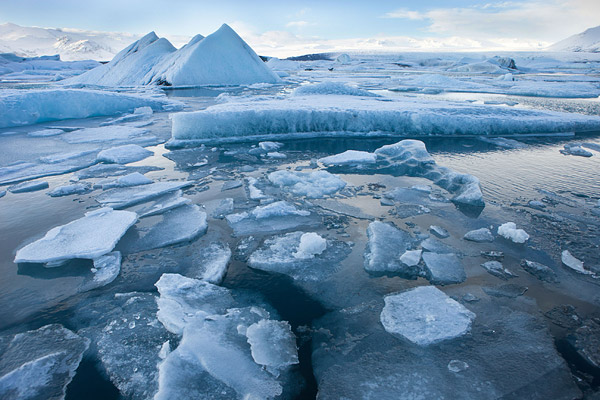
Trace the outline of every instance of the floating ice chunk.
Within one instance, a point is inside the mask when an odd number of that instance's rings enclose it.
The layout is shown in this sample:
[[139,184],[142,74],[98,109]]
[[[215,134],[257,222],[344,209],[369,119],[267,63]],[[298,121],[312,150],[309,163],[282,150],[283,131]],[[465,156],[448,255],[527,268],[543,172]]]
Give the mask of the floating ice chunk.
[[433,284],[439,285],[454,284],[464,282],[466,279],[466,275],[459,259],[455,254],[440,254],[427,252],[423,252],[422,256],[425,263],[428,280]]
[[564,265],[577,272],[583,274],[592,274],[592,272],[584,268],[584,263],[580,260],[574,257],[568,250],[564,250],[561,254],[561,260]]
[[135,211],[140,218],[161,214],[165,212],[187,204],[192,203],[189,199],[182,197],[182,190],[177,190],[179,191],[172,192],[159,196]]
[[195,278],[214,284],[220,284],[224,279],[232,254],[231,250],[227,244],[223,243],[211,243],[208,247],[202,248],[200,256],[200,265],[194,265],[192,274]]
[[462,336],[469,332],[472,322],[476,315],[438,289],[433,286],[422,286],[397,294],[384,297],[385,305],[380,315],[380,319],[386,331],[392,334],[398,335],[420,346],[425,346]]
[[115,180],[104,183],[104,182],[95,185],[95,187],[100,186],[104,189],[117,188],[130,187],[134,186],[145,185],[153,183],[153,181],[145,176],[138,172],[134,172],[120,177]]
[[256,187],[256,185],[258,182],[257,178],[250,177],[248,179],[247,177],[248,184],[248,188],[249,198],[252,200],[259,200],[264,199],[267,197],[261,190]]
[[421,168],[426,165],[434,165],[435,161],[428,152],[424,143],[418,140],[407,139],[396,143],[395,144],[385,145],[374,151],[376,155],[384,156],[390,160],[396,162],[404,162],[414,167]]
[[265,142],[261,142],[258,144],[259,148],[265,152],[270,152],[279,150],[283,145],[283,143],[267,141],[263,141]]
[[345,187],[346,183],[337,176],[325,171],[317,171],[308,173],[300,172],[294,172],[283,170],[273,172],[268,175],[268,179],[274,184],[279,186],[295,194],[305,196],[309,198],[320,198],[334,193]]
[[519,133],[549,133],[600,129],[600,118],[569,113],[488,106],[462,103],[408,98],[400,98],[389,101],[359,96],[343,96],[313,95],[309,96],[292,96],[288,98],[221,103],[200,111],[176,113],[172,117],[172,145],[178,141],[239,140],[240,136],[247,140],[274,139],[282,137],[362,136],[373,134],[393,136],[430,135],[505,135]]
[[[266,311],[255,307],[247,308],[232,308],[224,315],[213,315],[208,318],[197,318],[189,322],[184,330],[182,339],[177,349],[171,353],[160,367],[160,388],[156,398],[167,398],[167,392],[178,390],[167,384],[177,381],[172,375],[185,374],[190,377],[195,376],[202,382],[209,379],[202,374],[206,372],[211,378],[225,384],[220,387],[212,381],[205,385],[205,390],[201,397],[207,397],[207,392],[211,397],[219,399],[233,398],[246,399],[271,399],[283,393],[282,384],[269,372],[255,362],[251,355],[250,346],[244,333],[248,327],[263,320]],[[223,390],[223,386],[234,390],[237,395]],[[183,371],[174,367],[188,365]],[[186,388],[191,383],[184,383]]]
[[494,237],[491,231],[487,228],[481,228],[479,229],[470,231],[466,233],[462,238],[466,240],[480,243],[485,242],[494,242]]
[[444,243],[439,240],[430,237],[425,240],[421,243],[422,248],[426,251],[441,254],[448,253],[452,253],[456,250]]
[[526,204],[530,207],[538,210],[542,210],[547,207],[546,206],[543,202],[535,200],[531,200]]
[[97,258],[93,260],[93,269],[92,267],[93,278],[89,281],[84,282],[78,290],[81,292],[85,292],[97,288],[105,286],[114,281],[120,272],[121,264],[121,252],[116,251]]
[[251,353],[254,360],[257,364],[263,365],[269,369],[275,371],[288,366],[299,363],[295,337],[288,322],[264,319],[249,326],[246,331],[247,340],[251,347]]
[[505,284],[500,286],[490,287],[482,287],[483,291],[490,296],[496,297],[500,297],[515,298],[523,295],[528,289],[528,287],[516,285],[517,284]]
[[297,88],[292,92],[293,96],[322,95],[334,95],[351,96],[374,97],[380,97],[380,96],[365,90],[360,89],[338,82],[323,82],[321,83],[304,85]]
[[504,280],[509,280],[507,279],[513,278],[517,276],[510,271],[504,268],[502,264],[498,261],[489,261],[482,264],[481,265],[486,271],[492,275]]
[[364,267],[366,271],[374,273],[395,273],[407,278],[415,279],[420,269],[415,264],[411,265],[405,264],[401,258],[407,250],[413,246],[414,240],[408,232],[397,228],[390,224],[379,221],[374,221],[369,224],[367,230],[368,242],[364,257],[365,257]]
[[90,341],[57,324],[45,326],[35,330],[17,334],[11,338],[7,337],[1,339],[2,346],[0,350],[0,397],[4,399],[64,399],[67,386],[71,381],[81,361],[83,354],[89,346]]
[[158,372],[157,365],[161,360],[159,354],[165,341],[173,341],[177,338],[165,329],[156,317],[157,310],[156,297],[153,293],[139,293],[133,292],[101,295],[82,300],[79,304],[71,323],[80,328],[78,333],[90,339],[95,344],[91,348],[91,356],[97,358],[102,371],[119,390],[121,396],[134,400],[143,400],[152,398],[158,389]]
[[326,210],[331,211],[335,213],[348,216],[359,219],[363,219],[372,220],[376,218],[371,215],[365,213],[359,208],[336,200],[330,199],[313,199],[311,203]]
[[127,211],[115,211],[110,208],[102,208],[92,212],[86,213],[84,217],[76,220],[68,224],[56,227],[50,230],[43,238],[25,246],[17,251],[14,262],[19,263],[25,262],[36,263],[44,263],[61,261],[76,258],[94,259],[110,252],[125,233],[137,220],[137,214]]
[[283,153],[279,152],[268,152],[266,155],[267,158],[276,159],[286,159],[287,157],[287,155]]
[[185,277],[178,274],[164,273],[156,283],[160,296],[157,300],[158,308],[157,317],[167,330],[181,336],[186,325],[197,316],[203,317],[213,314],[223,314],[233,305],[234,301],[228,289],[217,286],[205,281]]
[[594,154],[582,148],[581,144],[579,143],[570,143],[564,145],[564,149],[559,150],[561,153],[567,155],[571,155],[585,157],[592,157],[593,155]]
[[327,247],[327,240],[322,237],[318,234],[314,232],[309,232],[302,235],[300,239],[300,243],[297,251],[292,255],[298,259],[307,259],[312,258],[323,253]]
[[406,250],[400,257],[400,261],[404,264],[410,267],[413,267],[418,265],[421,259],[422,251],[423,250]]
[[139,251],[159,248],[192,240],[206,232],[207,228],[207,216],[196,204],[190,204],[179,207],[162,214],[162,221],[152,226],[146,231],[137,230],[140,236],[139,239],[130,245],[132,251]]
[[104,150],[98,153],[97,160],[101,162],[120,164],[125,164],[142,160],[154,154],[154,153],[138,145],[132,144],[120,146]]
[[[298,281],[318,281],[326,278],[336,271],[341,261],[347,257],[350,252],[350,246],[344,242],[329,239],[323,243],[324,238],[315,239],[316,234],[312,235],[301,232],[294,232],[274,237],[265,240],[263,245],[251,254],[247,264],[252,268],[259,269],[264,271],[285,274]],[[303,235],[308,235],[306,240],[303,245],[302,241]]]
[[8,190],[13,193],[21,193],[32,192],[46,189],[50,186],[47,181],[34,181],[32,182],[25,182],[15,185],[9,187]]
[[241,180],[232,180],[234,181],[229,181],[224,183],[221,189],[221,191],[224,191],[233,189],[241,187],[243,184]]
[[151,144],[156,144],[156,137],[146,135],[149,131],[146,129],[138,128],[121,125],[118,126],[87,128],[63,134],[60,138],[70,144],[93,143],[102,143],[104,142],[118,144],[129,144],[132,142],[139,142]]
[[439,226],[435,225],[431,225],[430,228],[429,227],[431,233],[440,238],[445,238],[449,237],[449,234],[447,230]]
[[3,117],[0,123],[0,128],[33,124],[42,122],[78,118],[86,118],[94,116],[114,115],[119,113],[132,111],[137,107],[148,105],[157,110],[163,110],[164,106],[172,108],[182,108],[180,103],[168,100],[166,96],[160,97],[153,97],[118,93],[105,91],[77,89],[43,89],[11,90],[7,89],[2,91],[0,98],[0,113]]
[[161,195],[175,191],[193,184],[194,183],[185,181],[183,182],[158,182],[146,185],[124,188],[118,188],[107,191],[97,196],[95,200],[104,205],[117,209],[119,209],[150,200]]
[[515,222],[507,222],[498,227],[498,234],[516,243],[525,243],[529,239],[529,235],[522,229],[517,229]]
[[338,154],[322,158],[317,160],[326,166],[354,165],[371,164],[376,163],[377,159],[376,154],[363,151],[349,150],[345,152]]
[[526,260],[522,260],[521,265],[522,268],[529,273],[535,276],[540,280],[552,283],[558,282],[556,274],[551,268],[545,265],[532,261]]
[[205,203],[205,206],[211,217],[218,219],[222,219],[228,214],[232,213],[234,209],[234,202],[233,198],[224,198],[226,199],[216,200],[210,201]]
[[[76,157],[70,157],[64,161],[59,156],[57,162],[46,162],[42,161],[42,164],[26,162],[19,162],[4,167],[0,167],[0,184],[4,184],[15,183],[47,176],[64,174],[88,167],[96,163],[95,156],[86,152],[82,152]],[[47,158],[53,158],[57,156],[50,156]]]
[[27,135],[33,137],[46,137],[55,136],[64,133],[64,131],[60,129],[43,129],[45,130],[41,130],[29,132],[28,131]]
[[82,183],[73,184],[57,187],[46,194],[52,197],[59,197],[71,195],[76,194],[84,194],[89,193],[92,189],[90,184]]
[[237,235],[264,232],[274,232],[293,228],[302,225],[314,225],[316,220],[309,211],[299,209],[295,206],[285,201],[279,201],[263,206],[259,206],[249,212],[245,212],[234,214],[230,214],[225,217],[228,223],[234,230]]
[[75,179],[104,178],[114,176],[120,176],[137,172],[143,174],[154,171],[162,170],[163,168],[151,166],[127,166],[115,164],[98,164],[77,172],[75,175]]

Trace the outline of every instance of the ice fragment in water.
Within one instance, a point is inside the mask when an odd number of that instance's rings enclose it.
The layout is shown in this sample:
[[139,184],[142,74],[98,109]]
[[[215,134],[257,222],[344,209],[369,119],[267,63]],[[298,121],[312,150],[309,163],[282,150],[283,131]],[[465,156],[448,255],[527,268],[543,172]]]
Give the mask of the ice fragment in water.
[[504,268],[502,264],[498,261],[489,261],[482,264],[481,265],[484,269],[492,275],[504,280],[508,280],[508,279],[516,277],[516,275]]
[[584,274],[591,274],[592,272],[588,270],[584,269],[584,263],[578,259],[573,256],[568,250],[564,250],[561,255],[561,259],[562,263],[571,269],[579,273]]
[[230,214],[225,217],[228,223],[233,229],[236,235],[243,235],[264,232],[274,232],[294,228],[303,225],[315,225],[317,221],[315,217],[308,211],[299,209],[292,204],[285,201],[279,201],[263,206],[258,206],[251,211],[234,214]]
[[438,342],[455,338],[463,335],[469,332],[475,314],[433,286],[422,286],[397,294],[384,297],[385,305],[380,316],[381,322],[388,333],[398,335],[420,346],[427,346]]
[[302,235],[300,239],[300,243],[297,251],[292,255],[298,259],[307,259],[312,258],[323,253],[327,246],[327,241],[318,234],[314,232],[309,232]]
[[373,273],[394,273],[406,278],[415,279],[419,271],[415,264],[411,265],[404,263],[401,257],[413,246],[414,240],[409,233],[390,224],[377,221],[370,223],[367,229],[368,243],[365,255],[365,260],[364,267],[366,271]]
[[201,248],[201,252],[198,256],[198,260],[190,272],[194,278],[200,279],[213,284],[220,284],[224,278],[232,255],[231,249],[229,247],[226,243],[211,243],[209,246]]
[[377,158],[376,154],[362,151],[350,150],[344,151],[346,152],[322,158],[321,157],[318,161],[327,166],[359,165],[366,164],[373,164],[376,162]]
[[14,262],[19,263],[23,262],[40,263],[56,262],[76,258],[94,259],[110,252],[125,233],[137,220],[137,214],[127,211],[115,211],[110,208],[104,208],[88,213],[83,217],[68,224],[56,227],[50,230],[43,238],[25,246],[17,251]]
[[436,225],[433,225],[429,228],[431,233],[432,233],[439,238],[445,238],[449,237],[449,234],[447,230],[441,227]]
[[494,242],[494,237],[491,231],[487,228],[481,228],[479,229],[470,231],[465,234],[463,238],[466,240],[480,243],[487,242]]
[[115,251],[99,257],[93,260],[93,266],[92,270],[93,276],[91,280],[87,280],[79,287],[78,291],[85,292],[97,288],[105,286],[112,282],[119,274],[121,266],[121,252]]
[[593,155],[594,154],[582,148],[581,144],[579,143],[569,143],[571,144],[566,144],[564,145],[564,149],[560,150],[561,153],[567,155],[571,155],[585,157],[592,157]]
[[172,192],[191,185],[191,182],[183,181],[185,182],[156,182],[151,184],[125,188],[115,188],[96,196],[96,201],[104,205],[117,209],[123,208],[150,200],[161,195]]
[[553,283],[558,281],[556,274],[551,268],[543,264],[532,261],[526,260],[522,260],[521,265],[522,268],[529,273],[535,276],[540,280],[548,282]]
[[517,229],[515,222],[507,222],[498,227],[498,234],[509,240],[513,241],[515,243],[525,243],[529,239],[529,235],[522,229]]
[[182,190],[168,193],[155,198],[151,201],[146,203],[139,208],[135,208],[135,212],[139,215],[140,218],[161,214],[165,212],[190,203],[189,199],[182,197]]
[[100,186],[104,189],[116,188],[121,187],[127,187],[143,185],[150,184],[154,182],[137,171],[132,173],[122,176],[114,180],[106,182],[100,182],[94,187]]
[[251,347],[251,353],[254,360],[257,364],[264,365],[270,370],[277,370],[283,367],[299,363],[295,337],[288,322],[264,319],[249,326],[246,331],[247,340]]
[[424,252],[422,256],[426,266],[427,278],[433,284],[439,285],[454,284],[464,282],[466,279],[466,275],[461,263],[457,256],[454,254],[440,254],[428,252]]
[[154,154],[153,152],[135,144],[126,145],[110,148],[99,152],[97,156],[98,161],[102,162],[120,164],[125,164],[142,160]]
[[34,181],[32,182],[25,182],[15,185],[9,187],[8,190],[13,193],[21,193],[32,192],[46,189],[50,186],[47,181]]
[[71,195],[76,194],[84,194],[88,193],[92,190],[91,185],[84,183],[78,183],[74,184],[57,187],[46,194],[52,197],[59,197]]
[[269,174],[268,179],[274,184],[297,195],[301,195],[310,198],[321,198],[326,195],[330,195],[344,188],[347,184],[337,176],[325,171],[317,171],[308,173],[300,172],[293,172],[284,170],[280,170]]

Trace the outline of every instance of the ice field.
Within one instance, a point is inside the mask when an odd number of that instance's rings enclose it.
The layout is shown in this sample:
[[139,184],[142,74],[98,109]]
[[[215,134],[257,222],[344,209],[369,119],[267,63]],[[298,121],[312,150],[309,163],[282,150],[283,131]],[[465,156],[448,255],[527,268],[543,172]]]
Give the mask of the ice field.
[[592,399],[600,397],[600,52],[481,53],[323,54],[294,60],[262,59],[226,24],[208,37],[198,36],[179,50],[152,32],[129,46],[107,64],[0,56],[0,398],[7,399]]

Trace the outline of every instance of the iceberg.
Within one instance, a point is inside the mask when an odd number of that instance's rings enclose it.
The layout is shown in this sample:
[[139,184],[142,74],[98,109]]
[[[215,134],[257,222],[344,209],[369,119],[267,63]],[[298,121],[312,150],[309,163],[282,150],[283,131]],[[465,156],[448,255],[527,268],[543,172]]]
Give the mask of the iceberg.
[[420,99],[416,101],[410,98],[387,99],[332,95],[313,95],[309,96],[294,96],[288,98],[230,102],[218,104],[199,111],[174,113],[172,117],[172,138],[168,145],[175,146],[219,141],[228,142],[234,141],[271,140],[282,138],[389,136],[393,137],[422,136],[505,135],[600,130],[600,117],[569,113],[481,105]]
[[154,154],[154,153],[138,145],[130,144],[103,150],[97,154],[97,158],[99,162],[113,163],[120,164],[125,164],[142,160]]
[[475,318],[475,314],[433,286],[422,286],[397,294],[384,297],[385,305],[380,316],[381,322],[388,333],[398,335],[420,346],[426,346],[461,336],[469,332],[472,322]]
[[281,170],[273,172],[268,175],[268,179],[274,184],[292,193],[309,198],[321,198],[327,195],[330,195],[342,189],[346,186],[345,182],[337,176],[325,171],[316,171],[307,173],[301,172],[293,172],[285,170]]
[[86,213],[84,217],[62,226],[56,227],[47,232],[44,237],[17,250],[14,263],[53,263],[76,258],[94,259],[110,252],[125,233],[138,219],[137,214],[127,211],[116,211],[110,208],[103,208]]
[[78,118],[86,118],[100,116],[108,116],[133,111],[136,107],[148,106],[157,111],[181,109],[181,103],[172,101],[164,97],[153,97],[96,90],[78,89],[34,89],[22,90],[4,89],[0,94],[0,113],[3,117],[0,123],[0,128],[35,124],[44,122]]
[[57,324],[43,326],[36,330],[20,333],[10,337],[0,338],[0,397],[4,399],[64,399],[67,386],[71,381],[81,361],[84,352],[88,349],[90,341]]

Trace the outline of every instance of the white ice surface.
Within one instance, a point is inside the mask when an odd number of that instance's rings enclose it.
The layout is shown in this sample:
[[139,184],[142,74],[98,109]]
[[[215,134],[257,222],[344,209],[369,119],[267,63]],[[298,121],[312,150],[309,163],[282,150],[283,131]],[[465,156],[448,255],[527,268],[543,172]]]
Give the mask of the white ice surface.
[[153,152],[135,144],[128,144],[103,150],[97,154],[97,158],[100,162],[124,164],[142,160],[154,154]]
[[300,242],[297,251],[292,255],[298,259],[303,259],[314,258],[315,255],[319,255],[323,253],[327,247],[327,240],[322,237],[318,234],[314,232],[310,232],[308,233],[304,233],[300,238]]
[[529,235],[522,229],[517,229],[515,222],[508,222],[503,224],[498,227],[498,233],[499,235],[516,243],[525,243],[529,239]]
[[97,201],[105,206],[115,208],[124,208],[139,203],[147,201],[164,194],[172,192],[191,185],[191,182],[183,181],[185,182],[157,182],[150,184],[124,188],[117,188],[109,190],[95,197]]
[[377,158],[376,154],[363,151],[348,150],[344,152],[339,154],[338,154],[321,158],[317,160],[326,166],[349,165],[375,164]]
[[17,250],[14,262],[19,263],[25,262],[36,263],[43,263],[54,262],[76,258],[94,259],[110,252],[125,233],[137,220],[137,214],[127,211],[115,211],[110,208],[104,208],[87,213],[83,217],[67,224],[56,227],[47,232],[44,237]]
[[251,353],[253,358],[256,363],[274,369],[278,369],[299,363],[295,337],[288,322],[264,319],[249,326],[246,331],[247,340],[251,347]]
[[268,179],[274,184],[297,195],[305,196],[309,198],[321,198],[327,195],[330,195],[342,189],[346,186],[345,182],[337,176],[326,171],[302,172],[295,172],[283,170],[273,172],[268,175]]
[[384,297],[385,305],[380,316],[381,322],[388,333],[400,336],[418,345],[425,346],[462,336],[469,332],[475,314],[433,286],[422,286],[397,294]]

